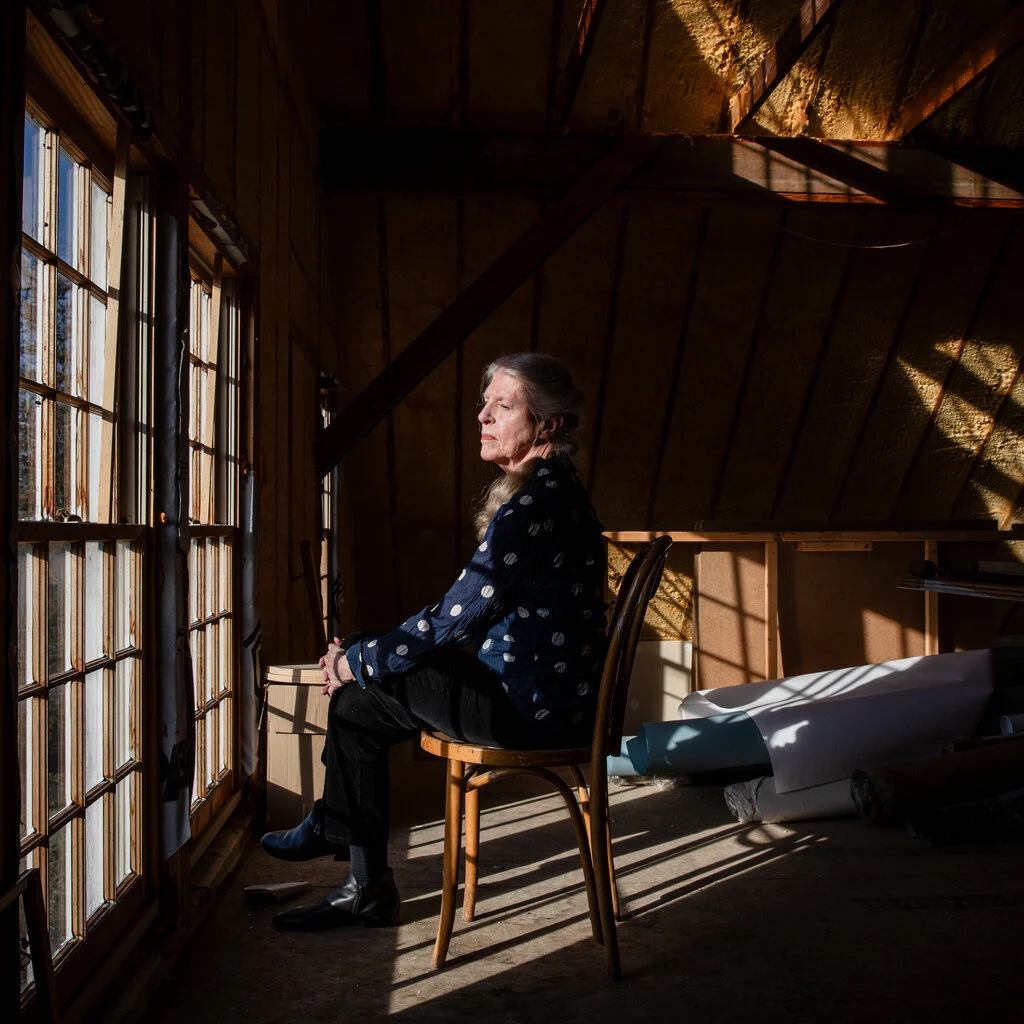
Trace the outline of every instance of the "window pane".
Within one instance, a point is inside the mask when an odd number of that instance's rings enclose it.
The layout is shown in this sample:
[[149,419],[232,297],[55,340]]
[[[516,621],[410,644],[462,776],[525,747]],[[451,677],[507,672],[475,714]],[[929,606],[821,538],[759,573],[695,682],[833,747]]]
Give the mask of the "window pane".
[[86,793],[105,779],[104,767],[104,695],[106,670],[100,669],[85,675],[85,789]]
[[117,816],[116,841],[116,884],[118,885],[134,871],[136,862],[132,839],[134,818],[137,812],[138,786],[138,772],[132,772],[119,783],[116,788]]
[[219,707],[214,706],[208,713],[206,721],[207,728],[206,733],[205,780],[208,785],[215,781],[217,774],[215,766],[215,741],[219,734]]
[[45,269],[42,262],[23,249],[21,259],[20,327],[20,375],[39,382],[43,382],[42,349],[42,327],[45,308],[44,293],[44,281]]
[[86,808],[85,832],[86,860],[86,918],[90,916],[104,904],[104,799],[101,797]]
[[37,830],[38,824],[35,819],[34,801],[35,787],[35,744],[34,713],[36,705],[34,699],[30,698],[18,702],[18,748],[20,756],[21,790],[21,822],[20,837],[23,838]]
[[72,603],[71,594],[72,580],[71,545],[52,543],[49,548],[48,575],[48,606],[47,611],[48,633],[48,668],[50,677],[66,672],[72,668]]
[[189,587],[190,591],[189,618],[190,622],[197,622],[201,617],[201,609],[199,605],[201,560],[200,555],[201,541],[193,539],[190,545],[189,570]]
[[204,664],[206,681],[205,691],[207,699],[214,697],[219,692],[221,685],[218,669],[219,661],[217,649],[218,631],[219,622],[215,621],[205,627],[206,641],[205,666]]
[[130,541],[118,541],[117,546],[117,586],[115,600],[117,626],[116,645],[117,651],[139,647],[137,595],[135,583],[139,569],[138,563],[139,555]]
[[[94,522],[111,522],[112,517],[110,504],[113,500],[113,488],[115,481],[111,478],[113,470],[112,452],[106,460],[103,456],[104,422],[103,416],[97,412],[89,411],[87,415],[89,429],[86,456],[88,464],[88,494],[86,520]],[[103,474],[107,475],[108,493],[105,501],[102,490]],[[108,435],[112,444],[114,438],[114,433],[112,429]]]
[[17,686],[27,686],[35,681],[33,654],[35,643],[35,622],[34,615],[37,603],[34,599],[36,576],[36,560],[33,548],[29,545],[18,545],[18,640],[17,644],[18,664]]
[[106,305],[101,299],[90,295],[89,358],[89,378],[88,397],[90,401],[98,405],[103,405],[106,343]]
[[55,401],[53,421],[53,499],[56,504],[56,512],[58,519],[64,513],[85,518],[88,512],[85,501],[86,495],[83,491],[81,474],[82,468],[78,453],[81,449],[82,425],[82,411]]
[[70,804],[70,746],[71,732],[69,719],[71,711],[68,688],[65,684],[51,689],[48,694],[47,705],[48,727],[48,813],[50,817]]
[[55,953],[70,937],[71,915],[71,826],[66,826],[49,839],[48,860],[48,916],[51,951]]
[[58,177],[58,229],[57,252],[60,258],[78,270],[83,270],[81,255],[81,242],[79,226],[82,198],[80,192],[80,175],[78,165],[62,147],[59,154]]
[[87,598],[85,602],[85,662],[90,662],[106,653],[104,645],[103,630],[103,615],[107,600],[105,589],[104,560],[104,545],[100,543],[88,542],[85,545],[85,591]]
[[[28,947],[27,924],[24,912],[24,904],[23,900],[18,900],[19,916],[19,940],[22,944],[22,948],[20,960],[20,990],[22,994],[34,980],[33,969]],[[33,854],[28,857],[24,858],[19,862],[19,875],[33,866],[32,860]]]
[[22,227],[25,233],[42,243],[43,209],[43,174],[45,155],[45,129],[30,117],[25,117],[24,134]]
[[223,772],[229,767],[230,753],[230,727],[232,719],[232,702],[230,697],[224,699],[220,707],[219,767],[219,771]]
[[134,705],[136,689],[134,683],[138,663],[137,658],[132,657],[123,659],[117,663],[116,670],[115,745],[115,764],[119,768],[137,756],[134,733],[135,711]]
[[18,517],[23,520],[39,520],[42,514],[42,453],[41,449],[43,398],[35,393],[21,390],[19,394],[19,484]]
[[108,231],[111,199],[97,181],[92,180],[90,262],[90,279],[104,291],[107,287]]
[[57,274],[57,287],[55,353],[55,385],[57,389],[84,398],[84,369],[85,329],[83,300],[84,296],[83,290],[65,277]]

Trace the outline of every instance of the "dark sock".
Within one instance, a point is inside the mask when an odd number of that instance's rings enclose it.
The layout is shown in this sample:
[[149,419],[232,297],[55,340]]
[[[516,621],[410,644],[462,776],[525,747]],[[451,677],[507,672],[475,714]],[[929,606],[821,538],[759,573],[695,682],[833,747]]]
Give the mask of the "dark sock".
[[360,886],[366,887],[372,880],[378,877],[387,867],[387,847],[384,843],[359,846],[351,844],[349,848],[350,864],[350,872]]

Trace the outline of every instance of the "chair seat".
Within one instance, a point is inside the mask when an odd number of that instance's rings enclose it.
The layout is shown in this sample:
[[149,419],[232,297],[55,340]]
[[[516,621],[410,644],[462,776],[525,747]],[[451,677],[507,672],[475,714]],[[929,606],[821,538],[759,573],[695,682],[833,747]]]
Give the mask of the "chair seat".
[[509,749],[472,743],[454,738],[440,732],[423,730],[419,741],[422,749],[436,756],[469,764],[499,767],[562,767],[587,763],[591,760],[592,750],[590,746],[544,750]]

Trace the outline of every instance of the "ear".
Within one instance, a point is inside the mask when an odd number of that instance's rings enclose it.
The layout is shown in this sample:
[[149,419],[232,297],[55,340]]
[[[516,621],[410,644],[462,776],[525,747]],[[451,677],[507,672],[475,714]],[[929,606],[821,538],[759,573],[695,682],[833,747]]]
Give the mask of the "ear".
[[541,421],[538,437],[540,440],[549,441],[554,433],[558,431],[563,426],[564,420],[561,415],[557,415]]

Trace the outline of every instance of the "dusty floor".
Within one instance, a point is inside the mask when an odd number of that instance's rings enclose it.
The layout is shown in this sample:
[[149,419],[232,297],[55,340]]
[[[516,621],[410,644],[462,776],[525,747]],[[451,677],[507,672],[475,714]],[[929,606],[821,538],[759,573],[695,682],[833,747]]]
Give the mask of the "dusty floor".
[[403,924],[396,930],[352,929],[313,935],[276,933],[270,921],[275,908],[247,905],[242,887],[263,880],[309,879],[316,899],[340,881],[343,866],[326,860],[295,866],[275,862],[254,846],[243,859],[204,926],[153,999],[146,1022],[336,1022],[388,1016],[404,1021],[481,1020],[502,1022],[769,1021],[887,1022],[1020,1020],[1024,847],[1016,844],[933,851],[899,831],[883,831],[854,820],[746,827],[729,818],[718,786],[616,786],[612,793],[615,851],[626,916],[619,929],[624,978],[616,985],[605,974],[602,952],[592,941],[572,831],[556,800],[528,783],[504,783],[485,790],[478,917],[471,925],[457,917],[448,965],[432,972],[430,959],[439,900],[441,822],[395,830],[391,860],[405,899]]

